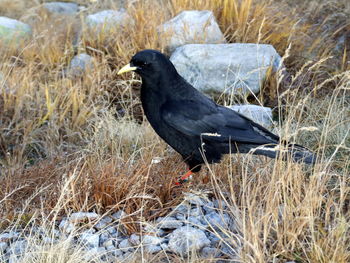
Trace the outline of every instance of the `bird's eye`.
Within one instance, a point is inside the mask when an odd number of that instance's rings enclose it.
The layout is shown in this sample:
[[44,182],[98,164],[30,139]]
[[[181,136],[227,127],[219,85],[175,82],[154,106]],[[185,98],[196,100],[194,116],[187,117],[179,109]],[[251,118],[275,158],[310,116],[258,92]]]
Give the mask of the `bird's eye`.
[[148,65],[148,63],[146,62],[142,62],[143,67],[144,66]]

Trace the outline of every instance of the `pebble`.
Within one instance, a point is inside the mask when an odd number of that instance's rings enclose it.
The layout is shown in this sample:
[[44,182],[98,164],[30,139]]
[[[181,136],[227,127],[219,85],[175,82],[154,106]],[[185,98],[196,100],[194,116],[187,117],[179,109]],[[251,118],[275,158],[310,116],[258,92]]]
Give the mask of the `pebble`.
[[[189,199],[172,210],[167,217],[157,218],[155,223],[150,222],[143,227],[143,235],[136,234],[124,235],[117,229],[124,227],[116,222],[127,215],[122,209],[111,216],[102,217],[95,213],[79,212],[61,220],[58,225],[58,229],[46,229],[42,227],[33,228],[41,239],[42,244],[48,245],[66,239],[64,242],[69,242],[69,246],[74,246],[78,241],[85,246],[83,256],[86,261],[97,260],[104,262],[124,262],[135,259],[135,254],[140,253],[140,247],[142,246],[146,254],[154,254],[162,251],[175,253],[180,256],[187,257],[189,253],[196,253],[205,259],[219,257],[224,255],[230,259],[234,258],[239,248],[224,246],[221,241],[225,236],[218,229],[230,227],[236,228],[237,214],[234,220],[227,214],[215,208],[217,202],[201,197],[196,198],[191,192]],[[18,262],[16,255],[22,255],[26,253],[31,253],[26,239],[19,240],[20,233],[16,232],[0,233],[0,253],[11,251],[6,257],[7,262]],[[75,223],[91,223],[78,228]],[[215,228],[215,233],[211,231]],[[210,231],[209,226],[213,227]]]
[[172,232],[169,237],[169,250],[179,255],[184,256],[191,252],[195,252],[198,251],[204,247],[210,245],[210,240],[208,239],[203,231],[190,226],[186,226],[179,228]]
[[161,217],[156,220],[156,221],[158,224],[159,228],[164,229],[175,229],[180,227],[183,226],[183,223],[175,218],[173,217],[167,217],[165,218]]

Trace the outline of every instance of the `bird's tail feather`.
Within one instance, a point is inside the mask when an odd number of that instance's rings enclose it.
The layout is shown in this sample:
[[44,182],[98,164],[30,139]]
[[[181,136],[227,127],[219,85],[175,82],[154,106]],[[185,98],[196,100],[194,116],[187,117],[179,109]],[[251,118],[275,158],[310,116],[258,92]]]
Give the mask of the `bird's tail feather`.
[[272,158],[276,158],[280,156],[281,156],[283,160],[287,160],[291,159],[296,162],[302,162],[308,164],[314,164],[316,161],[316,155],[306,148],[297,144],[290,144],[287,146],[285,146],[277,144],[273,145],[274,144],[271,144],[267,145],[263,145],[256,147],[251,147],[250,152],[256,155],[263,155]]

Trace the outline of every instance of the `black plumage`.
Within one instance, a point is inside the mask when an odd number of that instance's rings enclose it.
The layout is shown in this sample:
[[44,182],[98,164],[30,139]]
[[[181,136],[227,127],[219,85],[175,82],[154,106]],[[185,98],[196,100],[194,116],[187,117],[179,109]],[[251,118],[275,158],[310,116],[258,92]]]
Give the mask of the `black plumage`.
[[294,161],[302,161],[306,163],[314,163],[315,155],[301,145],[291,144],[281,147],[279,137],[248,118],[226,107],[217,104],[209,98],[198,91],[183,78],[178,73],[169,59],[160,52],[153,50],[143,50],[132,57],[130,64],[122,68],[118,73],[119,74],[129,71],[134,71],[142,77],[141,100],[145,115],[157,134],[180,154],[193,172],[199,171],[200,166],[204,163],[204,159],[210,163],[215,163],[219,162],[223,154],[240,152],[245,153],[251,152],[254,154],[263,155],[274,158],[281,154],[285,158],[291,156]]

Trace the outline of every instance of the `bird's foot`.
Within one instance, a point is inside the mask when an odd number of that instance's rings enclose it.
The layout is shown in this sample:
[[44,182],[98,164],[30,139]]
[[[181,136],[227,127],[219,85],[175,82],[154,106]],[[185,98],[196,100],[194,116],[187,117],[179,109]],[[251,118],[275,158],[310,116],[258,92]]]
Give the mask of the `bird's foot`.
[[175,185],[180,185],[187,181],[188,181],[188,179],[193,173],[190,169],[186,174],[181,177],[176,183],[175,181]]

